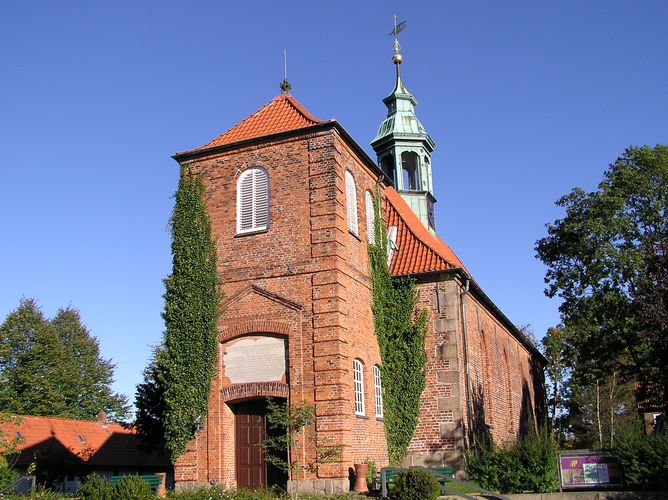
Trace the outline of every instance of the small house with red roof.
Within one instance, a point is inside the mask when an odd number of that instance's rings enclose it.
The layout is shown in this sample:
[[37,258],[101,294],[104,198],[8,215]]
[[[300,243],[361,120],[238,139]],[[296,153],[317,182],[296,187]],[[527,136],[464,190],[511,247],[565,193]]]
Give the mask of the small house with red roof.
[[210,394],[208,412],[201,429],[175,465],[176,485],[216,483],[234,487],[255,487],[286,483],[287,477],[267,463],[258,445],[271,430],[266,423],[265,397],[315,405],[315,418],[307,431],[315,436],[315,443],[300,442],[298,451],[303,462],[315,453],[315,445],[343,444],[343,451],[338,461],[322,465],[314,472],[299,472],[302,490],[329,493],[348,490],[352,465],[371,459],[380,467],[387,465],[380,352],[374,331],[367,245],[374,237],[373,195],[380,186],[382,217],[388,232],[388,263],[394,276],[411,276],[417,281],[420,307],[428,311],[426,386],[420,401],[420,417],[404,464],[461,467],[462,452],[484,433],[498,442],[515,439],[524,431],[537,425],[543,406],[543,356],[483,291],[464,264],[436,232],[431,156],[436,145],[414,113],[417,100],[404,86],[399,70],[401,56],[395,53],[396,81],[392,93],[384,99],[388,112],[372,144],[378,160],[373,161],[336,120],[318,120],[285,90],[255,113],[201,147],[177,153],[174,160],[202,176],[206,191],[205,200],[218,253],[218,270],[224,293],[219,330],[218,366]]
[[40,484],[49,484],[55,491],[76,492],[82,478],[91,473],[107,477],[130,474],[151,475],[156,474],[164,476],[166,486],[173,485],[173,467],[168,457],[162,453],[145,449],[138,434],[133,428],[116,423],[108,422],[105,415],[101,412],[96,421],[87,421],[50,417],[27,416],[17,417],[16,421],[2,424],[2,431],[8,438],[16,440],[19,454],[16,458],[15,467],[20,473],[25,474],[34,467]]

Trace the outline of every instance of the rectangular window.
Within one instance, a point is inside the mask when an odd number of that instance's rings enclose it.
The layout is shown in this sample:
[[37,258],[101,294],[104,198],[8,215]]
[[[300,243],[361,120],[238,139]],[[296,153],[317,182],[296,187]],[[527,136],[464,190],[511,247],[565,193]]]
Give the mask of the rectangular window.
[[381,418],[383,417],[383,406],[382,393],[381,376],[380,369],[376,364],[374,367],[374,383],[375,405],[375,413],[376,417]]
[[355,404],[355,415],[365,415],[364,393],[363,374],[363,366],[360,360],[354,359],[354,382]]

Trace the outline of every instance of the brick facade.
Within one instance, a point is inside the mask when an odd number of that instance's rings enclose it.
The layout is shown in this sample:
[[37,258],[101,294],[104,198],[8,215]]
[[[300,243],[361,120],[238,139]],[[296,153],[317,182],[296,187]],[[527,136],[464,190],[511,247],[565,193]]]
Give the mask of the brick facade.
[[[366,234],[365,191],[373,191],[379,180],[379,170],[334,121],[271,134],[176,155],[176,159],[202,175],[206,190],[205,199],[218,252],[218,270],[224,293],[217,372],[212,384],[207,417],[202,428],[175,465],[176,485],[214,482],[231,486],[236,485],[234,404],[248,398],[272,396],[315,405],[316,417],[306,432],[315,436],[317,444],[345,444],[340,461],[320,467],[317,474],[307,473],[301,478],[321,490],[347,489],[350,467],[368,458],[380,466],[388,464],[383,420],[375,417],[373,367],[382,363],[374,334]],[[465,284],[458,274],[431,273],[419,278],[420,306],[429,310],[427,387],[422,396],[420,421],[409,449],[408,463],[456,463],[474,422],[484,407],[484,420],[497,441],[516,437],[525,406],[536,402],[531,364],[535,357],[498,316],[472,291],[462,296]],[[264,336],[285,340],[288,371],[269,380],[257,380],[256,372],[247,379],[231,377],[224,360],[236,339]],[[236,230],[236,186],[240,173],[251,167],[262,167],[269,175],[269,229],[239,236]],[[345,171],[351,172],[357,187],[358,235],[350,233],[346,224]],[[354,415],[353,359],[363,362],[366,415]],[[467,405],[467,381],[464,358],[468,354],[471,371],[471,405]],[[306,461],[314,455],[314,443],[304,442],[297,447]],[[465,304],[467,343],[464,339],[462,300]]]

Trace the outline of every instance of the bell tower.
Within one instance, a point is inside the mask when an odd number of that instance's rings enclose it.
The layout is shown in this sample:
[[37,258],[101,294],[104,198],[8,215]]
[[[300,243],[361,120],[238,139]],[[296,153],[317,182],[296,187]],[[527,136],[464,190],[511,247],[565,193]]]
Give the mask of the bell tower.
[[377,162],[386,176],[393,182],[395,187],[427,229],[435,235],[434,202],[431,163],[431,154],[435,148],[435,144],[418,119],[415,113],[416,97],[405,88],[400,75],[400,66],[404,57],[400,54],[398,34],[405,26],[405,20],[397,25],[394,15],[394,28],[390,34],[394,36],[394,53],[392,59],[396,68],[396,81],[393,91],[383,100],[388,110],[387,116],[381,124],[377,133],[371,144],[377,155]]

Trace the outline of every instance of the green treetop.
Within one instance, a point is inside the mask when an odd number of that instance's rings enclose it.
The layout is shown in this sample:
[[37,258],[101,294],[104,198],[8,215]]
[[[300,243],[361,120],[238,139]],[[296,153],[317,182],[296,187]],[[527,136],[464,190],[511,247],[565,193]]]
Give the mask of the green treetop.
[[59,310],[53,319],[46,319],[33,299],[22,299],[17,309],[9,314],[0,327],[0,411],[16,414],[47,416],[81,419],[93,419],[98,412],[105,411],[111,419],[122,419],[128,416],[127,397],[112,391],[114,364],[101,357],[98,342],[81,322],[79,312],[70,308]]

